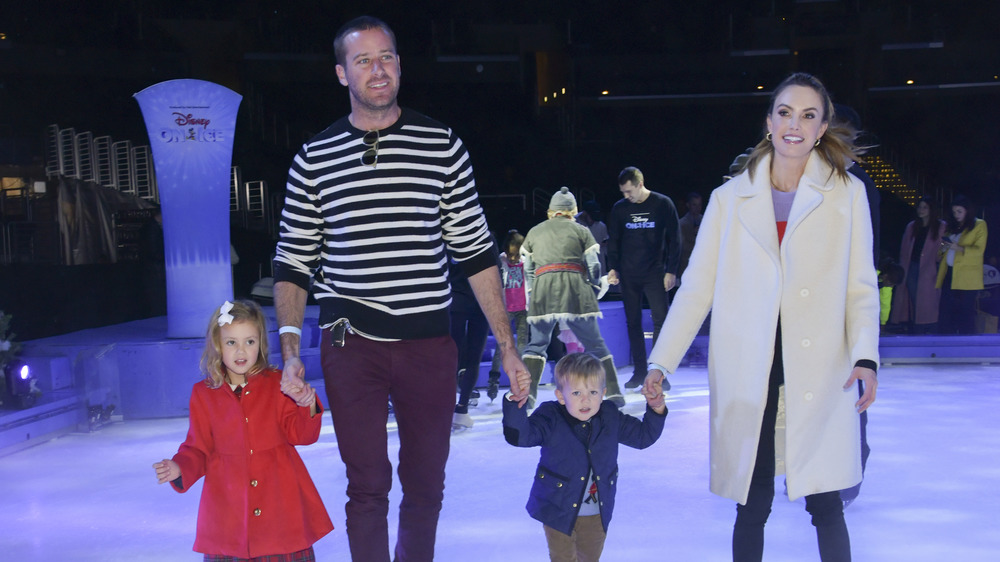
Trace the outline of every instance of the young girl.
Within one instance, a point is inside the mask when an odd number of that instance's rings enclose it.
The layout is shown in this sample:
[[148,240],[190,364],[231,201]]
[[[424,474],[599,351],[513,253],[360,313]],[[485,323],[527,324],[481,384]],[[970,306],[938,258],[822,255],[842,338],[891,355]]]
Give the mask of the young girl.
[[[507,233],[502,245],[503,251],[501,255],[501,275],[503,283],[505,300],[508,318],[514,325],[518,355],[522,353],[524,347],[529,341],[526,306],[527,302],[524,280],[524,267],[520,255],[520,249],[525,237],[514,228]],[[494,353],[489,378],[487,394],[491,401],[497,397],[500,376],[501,362],[501,353]]]
[[334,528],[307,470],[293,446],[315,443],[320,435],[322,407],[313,388],[307,384],[291,398],[280,391],[281,372],[268,366],[265,318],[259,306],[250,301],[226,302],[212,315],[200,367],[207,377],[193,386],[190,403],[190,423],[188,435],[175,456],[153,464],[159,483],[170,482],[177,492],[186,492],[200,477],[205,476],[193,550],[204,553],[206,561],[265,560],[272,562],[315,560],[312,545]]

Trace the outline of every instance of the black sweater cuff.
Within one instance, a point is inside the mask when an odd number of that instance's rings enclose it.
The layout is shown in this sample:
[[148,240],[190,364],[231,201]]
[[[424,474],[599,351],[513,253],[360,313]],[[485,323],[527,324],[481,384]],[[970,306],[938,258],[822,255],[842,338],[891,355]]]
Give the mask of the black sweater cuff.
[[861,359],[863,360],[859,360],[855,363],[855,367],[861,367],[870,369],[877,372],[878,366],[876,362],[871,360]]

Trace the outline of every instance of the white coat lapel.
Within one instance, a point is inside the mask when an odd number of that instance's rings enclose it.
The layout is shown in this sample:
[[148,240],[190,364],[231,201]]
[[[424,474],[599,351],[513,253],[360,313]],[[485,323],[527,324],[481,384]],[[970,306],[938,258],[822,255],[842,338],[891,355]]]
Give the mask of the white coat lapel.
[[833,187],[832,178],[832,171],[814,152],[810,156],[803,174],[799,182],[794,200],[789,215],[785,236],[789,237],[793,236],[795,231],[805,218],[822,203],[824,197],[823,192],[828,191]]
[[736,188],[736,193],[740,198],[737,214],[741,223],[751,236],[766,252],[776,266],[780,266],[779,245],[773,203],[770,192],[769,158],[763,158],[755,172],[753,182],[749,178],[749,173],[745,173],[740,176],[740,183]]

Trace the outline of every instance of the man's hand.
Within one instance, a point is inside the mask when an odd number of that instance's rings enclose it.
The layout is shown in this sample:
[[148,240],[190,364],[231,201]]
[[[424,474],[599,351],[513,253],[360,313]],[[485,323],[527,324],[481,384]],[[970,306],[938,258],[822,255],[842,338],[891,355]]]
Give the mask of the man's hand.
[[307,386],[304,380],[305,370],[304,365],[299,357],[291,357],[285,361],[282,373],[281,391],[294,399],[303,392],[304,387]]
[[665,291],[669,291],[673,289],[676,285],[676,275],[671,273],[666,273],[664,277],[664,285]]
[[620,280],[616,270],[613,269],[608,271],[607,276],[607,280],[610,285],[615,285],[619,284]]
[[526,402],[529,395],[531,376],[520,357],[517,354],[516,348],[512,348],[502,349],[502,357],[503,369],[508,375],[510,382],[510,393],[517,402],[522,406]]

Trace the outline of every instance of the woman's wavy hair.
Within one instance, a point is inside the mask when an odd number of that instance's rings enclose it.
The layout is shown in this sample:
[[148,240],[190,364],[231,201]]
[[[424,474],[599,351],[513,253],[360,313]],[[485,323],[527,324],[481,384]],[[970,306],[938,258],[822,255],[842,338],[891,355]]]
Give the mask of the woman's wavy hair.
[[[831,96],[821,81],[811,74],[799,72],[791,74],[778,85],[772,93],[766,115],[770,115],[773,111],[776,100],[782,91],[791,86],[801,86],[813,89],[820,97],[822,101],[823,122],[829,125],[819,144],[813,149],[834,171],[842,179],[848,179],[847,169],[855,162],[862,162],[861,156],[865,151],[865,147],[856,147],[854,142],[860,131],[847,121],[837,119]],[[766,136],[767,132],[765,119],[764,137],[753,149],[743,166],[742,170],[748,170],[752,180],[757,165],[764,156],[772,155],[774,151],[773,144]]]
[[[924,195],[918,202],[918,206],[921,201],[929,206],[928,224],[927,231],[930,235],[932,240],[937,240],[939,236],[940,222],[940,209],[934,198],[928,195]],[[910,236],[915,238],[920,228],[914,228]],[[919,227],[919,217],[915,223],[915,227]]]
[[[205,383],[212,388],[217,388],[228,381],[226,369],[222,362],[221,341],[221,328],[219,321],[221,305],[212,315],[207,328],[205,346],[200,362],[201,369],[205,376]],[[268,368],[268,347],[266,317],[258,304],[248,300],[236,300],[228,314],[233,316],[232,323],[249,322],[257,327],[259,334],[259,354],[254,364],[248,372],[247,376],[253,376]]]

